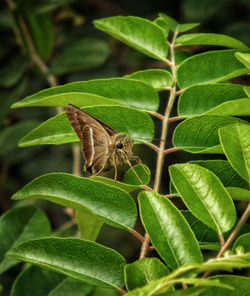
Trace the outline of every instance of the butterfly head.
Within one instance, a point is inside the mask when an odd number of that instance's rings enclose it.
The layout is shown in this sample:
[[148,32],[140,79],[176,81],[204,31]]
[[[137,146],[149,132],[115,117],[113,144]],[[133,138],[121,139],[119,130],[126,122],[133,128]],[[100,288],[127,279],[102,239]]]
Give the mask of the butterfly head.
[[115,140],[115,152],[121,162],[125,160],[130,160],[131,157],[133,153],[132,151],[134,143],[134,140],[126,135],[124,134],[118,134]]

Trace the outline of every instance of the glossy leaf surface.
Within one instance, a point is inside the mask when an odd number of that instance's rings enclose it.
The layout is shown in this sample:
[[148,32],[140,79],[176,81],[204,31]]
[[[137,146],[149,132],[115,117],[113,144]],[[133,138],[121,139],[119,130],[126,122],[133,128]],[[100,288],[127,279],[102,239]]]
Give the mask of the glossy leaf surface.
[[239,175],[249,183],[250,183],[250,129],[250,125],[246,124],[237,124],[232,125],[223,128],[219,130],[219,133],[221,144],[226,155],[233,168],[236,170]]
[[[221,50],[219,51],[212,51],[204,53],[198,54],[185,60],[179,67],[177,70],[177,81],[180,88],[183,89],[198,84],[211,83],[222,82],[227,80],[247,73],[247,69],[236,59],[234,55],[237,50]],[[227,65],[227,67],[224,66]]]
[[178,125],[174,132],[173,143],[176,148],[180,148],[186,151],[193,153],[223,153],[222,146],[221,148],[218,133],[219,128],[235,123],[240,122],[245,122],[239,119],[231,117],[210,115],[204,115],[196,117],[187,119]]
[[233,200],[250,201],[250,191],[246,189],[233,187],[227,187],[226,189],[230,195]]
[[[196,85],[189,88],[184,91],[181,95],[178,102],[178,112],[179,116],[187,117],[202,114],[209,111],[213,114],[213,110],[218,106],[222,106],[223,103],[228,102],[232,103],[233,100],[237,100],[247,98],[242,85],[232,84],[218,84],[212,84]],[[234,115],[234,108],[229,115]],[[220,113],[224,111],[220,109]],[[217,115],[223,115],[222,113]]]
[[189,210],[200,220],[205,224],[217,231],[223,233],[231,229],[236,221],[236,213],[234,205],[228,193],[218,178],[213,173],[206,169],[194,164],[187,163],[185,164],[178,164],[170,166],[170,175],[175,187],[184,201]]
[[250,54],[237,52],[236,54],[235,52],[235,56],[246,68],[250,69]]
[[139,80],[146,83],[150,85],[157,90],[161,90],[167,87],[171,87],[173,82],[172,79],[172,75],[168,71],[160,69],[147,69],[149,70],[144,70],[135,72],[129,75],[127,75],[124,77]]
[[152,111],[156,111],[158,109],[159,101],[158,94],[151,86],[140,81],[137,81],[125,78],[114,78],[110,79],[102,79],[79,82],[75,82],[47,89],[43,90],[25,98],[17,103],[13,104],[12,108],[26,107],[31,106],[65,106],[70,103],[75,105],[78,107],[98,105],[110,105],[121,104],[126,105],[140,109]]
[[131,196],[126,192],[120,189],[86,178],[77,177],[73,175],[62,173],[50,173],[52,174],[43,175],[35,179],[14,194],[12,198],[16,200],[29,198],[44,199],[51,201],[64,206],[71,207],[77,210],[85,210],[86,208],[96,214],[108,224],[118,227],[133,228],[137,217],[136,206]]
[[113,250],[93,242],[77,238],[43,238],[26,242],[19,246],[10,250],[7,255],[12,258],[37,265],[41,267],[47,268],[90,284],[103,286],[106,287],[123,287],[123,269],[125,264],[125,260],[120,254]]
[[191,263],[197,263],[202,262],[202,255],[199,248],[198,243],[191,229],[185,219],[174,205],[167,199],[165,197],[153,192],[144,191],[139,194],[139,201],[140,213],[143,224],[149,235],[152,243],[163,260],[173,269],[179,266]]
[[247,50],[248,48],[244,43],[230,36],[225,35],[221,34],[207,33],[196,33],[194,34],[186,34],[181,36],[176,39],[176,44],[181,45],[211,45],[227,47],[234,48],[242,50]]
[[131,16],[116,16],[95,20],[94,25],[99,29],[119,40],[138,50],[154,59],[160,60],[164,60],[167,55],[167,43],[165,39],[165,36],[161,28],[154,24],[154,23],[142,18]]

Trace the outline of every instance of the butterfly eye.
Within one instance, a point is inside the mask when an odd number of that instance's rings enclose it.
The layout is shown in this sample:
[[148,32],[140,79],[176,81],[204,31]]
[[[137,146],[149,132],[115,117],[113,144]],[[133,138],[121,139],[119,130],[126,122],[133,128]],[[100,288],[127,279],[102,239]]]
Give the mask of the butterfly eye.
[[116,145],[116,148],[121,149],[123,148],[123,144],[120,142],[119,141]]

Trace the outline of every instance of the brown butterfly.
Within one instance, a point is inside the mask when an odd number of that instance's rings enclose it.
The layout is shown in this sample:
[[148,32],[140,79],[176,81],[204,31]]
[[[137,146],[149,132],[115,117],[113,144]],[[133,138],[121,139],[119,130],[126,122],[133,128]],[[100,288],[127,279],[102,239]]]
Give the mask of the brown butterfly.
[[[93,175],[97,175],[104,171],[108,170],[114,167],[115,171],[115,181],[117,178],[117,165],[120,164],[127,163],[132,169],[138,179],[142,182],[138,175],[133,168],[129,160],[134,160],[141,165],[142,163],[139,157],[133,155],[132,148],[133,150],[134,140],[126,135],[118,132],[111,127],[83,111],[73,105],[70,104],[66,106],[66,114],[76,134],[79,138],[82,144],[82,149],[85,162],[84,169]],[[148,173],[142,164],[143,169]]]

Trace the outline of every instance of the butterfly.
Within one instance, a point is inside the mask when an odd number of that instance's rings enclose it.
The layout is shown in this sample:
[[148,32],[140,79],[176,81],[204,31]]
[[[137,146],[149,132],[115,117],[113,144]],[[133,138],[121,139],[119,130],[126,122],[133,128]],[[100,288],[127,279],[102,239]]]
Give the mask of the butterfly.
[[133,171],[142,184],[143,183],[129,161],[135,160],[139,165],[140,163],[147,174],[148,174],[139,157],[133,155],[134,140],[126,135],[118,132],[108,125],[73,105],[69,104],[66,107],[66,114],[68,119],[71,123],[72,127],[82,144],[82,151],[85,162],[84,169],[93,175],[98,175],[103,171],[109,170],[114,167],[115,171],[115,181],[117,178],[117,165],[127,163]]

